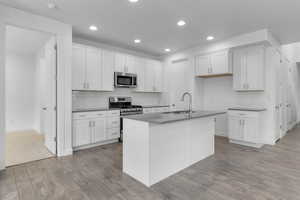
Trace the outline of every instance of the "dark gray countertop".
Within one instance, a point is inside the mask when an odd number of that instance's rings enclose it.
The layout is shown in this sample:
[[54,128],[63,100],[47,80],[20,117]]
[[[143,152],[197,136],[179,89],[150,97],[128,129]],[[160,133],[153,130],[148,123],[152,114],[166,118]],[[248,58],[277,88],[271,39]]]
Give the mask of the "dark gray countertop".
[[146,108],[152,108],[165,107],[171,107],[168,105],[144,105],[141,107]]
[[138,115],[126,116],[122,117],[124,118],[131,119],[141,121],[152,123],[161,124],[174,122],[179,121],[188,120],[192,119],[208,117],[217,115],[221,114],[225,114],[227,112],[221,111],[195,111],[191,114],[190,118],[188,114],[182,113],[169,112],[163,113],[154,113]]
[[75,110],[74,108],[72,112],[74,113],[81,112],[88,112],[103,111],[115,110],[119,110],[120,109],[115,109],[103,108],[76,108]]
[[229,108],[228,110],[232,110],[243,111],[249,111],[260,112],[268,110],[265,108],[257,108],[243,107],[231,107],[233,108]]

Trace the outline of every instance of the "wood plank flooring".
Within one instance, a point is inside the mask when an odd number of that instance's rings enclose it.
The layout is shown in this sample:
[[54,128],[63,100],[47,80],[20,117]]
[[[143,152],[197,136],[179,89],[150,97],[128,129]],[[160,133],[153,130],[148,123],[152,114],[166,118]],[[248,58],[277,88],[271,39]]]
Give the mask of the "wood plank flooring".
[[0,172],[0,200],[65,200],[69,199],[78,200],[170,200],[285,200],[295,200],[300,199],[300,128],[296,128],[291,132],[275,146],[267,146],[258,150],[228,143],[225,138],[216,137],[216,154],[149,188],[143,185],[122,173],[122,146],[118,144],[108,145],[78,152],[71,156],[58,159],[52,158],[9,168],[5,171]]

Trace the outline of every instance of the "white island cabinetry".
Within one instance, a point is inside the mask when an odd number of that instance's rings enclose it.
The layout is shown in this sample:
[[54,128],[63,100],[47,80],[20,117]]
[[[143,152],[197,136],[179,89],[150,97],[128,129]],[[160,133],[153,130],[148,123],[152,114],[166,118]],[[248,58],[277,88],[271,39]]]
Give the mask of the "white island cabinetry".
[[[150,186],[168,177],[193,164],[209,156],[214,154],[214,141],[215,127],[214,116],[199,118],[160,124],[124,118],[123,137],[123,172],[129,175],[147,186]],[[156,114],[147,114],[151,116]]]

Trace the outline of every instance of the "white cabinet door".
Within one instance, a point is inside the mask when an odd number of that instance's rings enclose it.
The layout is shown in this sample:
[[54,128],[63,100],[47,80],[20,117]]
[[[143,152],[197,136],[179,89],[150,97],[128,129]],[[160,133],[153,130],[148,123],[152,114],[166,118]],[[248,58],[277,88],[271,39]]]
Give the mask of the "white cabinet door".
[[136,74],[137,58],[133,56],[127,55],[126,57],[125,72],[128,73]]
[[138,57],[136,66],[137,80],[137,89],[135,90],[140,91],[144,91],[145,89],[145,70],[146,60],[141,58],[139,58]]
[[253,117],[247,116],[242,118],[242,130],[244,137],[244,141],[254,143],[261,143],[261,141],[259,139],[259,134],[258,136],[259,128],[259,124],[258,119],[257,117]]
[[116,139],[120,137],[120,128],[111,128],[113,129],[108,129],[106,132],[106,136],[107,140]]
[[125,54],[120,53],[116,53],[115,56],[115,63],[114,70],[117,72],[126,72],[125,67],[126,63],[126,59],[127,59]]
[[105,118],[98,118],[93,120],[93,132],[92,136],[93,134],[92,142],[95,143],[103,141],[106,139],[105,126],[106,121]]
[[246,83],[247,79],[246,74],[246,53],[245,49],[240,49],[242,50],[238,50],[234,51],[233,58],[233,78],[234,90],[240,91],[245,90],[246,90]]
[[154,64],[153,68],[154,72],[154,91],[157,92],[161,92],[163,88],[162,82],[163,84],[162,75],[163,71],[161,63],[159,61],[155,61]]
[[263,90],[264,88],[264,68],[265,64],[264,55],[264,47],[260,46],[257,47],[249,48],[247,52],[246,70],[247,82],[246,89],[249,90]]
[[92,48],[87,48],[86,51],[86,75],[87,89],[90,90],[101,90],[101,54],[100,50]]
[[211,72],[211,65],[210,56],[208,55],[204,55],[202,56],[196,56],[195,61],[195,68],[196,76],[200,76],[209,75]]
[[90,144],[91,142],[91,125],[90,120],[86,119],[81,119],[83,120],[74,120],[73,123],[73,147],[77,147]]
[[84,47],[78,46],[73,45],[72,52],[72,89],[75,90],[81,90],[85,89],[86,83],[85,85],[86,75],[86,51]]
[[220,52],[219,52],[211,54],[211,69],[212,67],[211,73],[214,74],[226,74],[230,73],[229,66],[228,51],[222,51]]
[[265,68],[265,51],[263,46],[255,46],[253,47],[248,47],[240,49],[234,50],[233,57],[234,79],[234,89],[238,91],[253,91],[264,90]]
[[229,138],[235,140],[243,141],[244,137],[242,132],[241,129],[241,118],[236,116],[229,116]]
[[113,91],[114,89],[114,57],[114,53],[106,50],[102,50],[102,90],[107,91]]
[[147,60],[146,63],[147,61],[145,68],[145,91],[150,92],[154,92],[154,81],[155,75],[154,71],[153,66],[155,66],[155,62],[152,60]]

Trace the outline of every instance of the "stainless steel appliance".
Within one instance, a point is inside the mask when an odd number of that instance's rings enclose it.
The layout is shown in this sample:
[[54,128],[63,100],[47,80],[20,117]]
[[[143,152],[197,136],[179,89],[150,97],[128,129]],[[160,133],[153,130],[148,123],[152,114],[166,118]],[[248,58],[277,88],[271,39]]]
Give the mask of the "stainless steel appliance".
[[115,72],[114,75],[114,83],[115,87],[120,88],[136,88],[137,86],[137,76],[136,74],[126,73],[119,72]]
[[134,115],[139,114],[143,114],[143,110],[142,106],[138,105],[132,105],[132,98],[130,97],[110,97],[109,100],[109,108],[112,109],[120,109],[120,117],[121,115],[120,122],[120,132],[121,134],[120,141],[122,141],[123,135],[123,116]]

